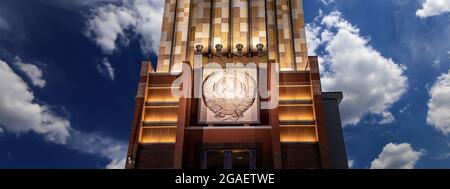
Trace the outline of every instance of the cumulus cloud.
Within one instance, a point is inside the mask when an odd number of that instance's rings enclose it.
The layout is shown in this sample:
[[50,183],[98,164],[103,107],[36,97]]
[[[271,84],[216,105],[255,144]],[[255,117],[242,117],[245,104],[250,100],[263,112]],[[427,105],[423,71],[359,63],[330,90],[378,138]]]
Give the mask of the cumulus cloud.
[[449,101],[450,93],[450,69],[449,72],[438,77],[436,82],[433,85],[429,91],[430,98],[428,102],[428,108],[427,123],[435,127],[437,130],[446,135],[450,134],[450,99]]
[[124,34],[125,30],[132,28],[136,24],[136,20],[134,16],[132,11],[124,7],[120,7],[110,4],[100,7],[95,10],[95,14],[90,18],[87,24],[88,29],[86,35],[91,38],[95,41],[97,45],[101,47],[105,53],[111,54],[115,50],[116,46],[116,42],[119,37],[126,38]]
[[[306,38],[307,36],[308,54],[311,55],[316,55],[316,52],[314,52],[318,49],[322,42],[320,37],[321,31],[322,28],[319,26],[310,24],[306,26],[306,34],[307,32]],[[320,18],[322,16],[320,16],[316,18]]]
[[22,72],[26,74],[26,75],[31,81],[33,85],[41,88],[45,87],[46,82],[43,78],[43,74],[42,70],[37,67],[37,66],[32,64],[24,63],[20,57],[16,56],[15,59],[14,65],[19,68]]
[[12,71],[8,64],[0,60],[0,126],[9,132],[20,134],[29,132],[33,132],[44,135],[46,140],[59,144],[65,144],[70,136],[69,130],[70,126],[70,122],[64,118],[54,114],[47,105],[39,104],[34,101],[36,101],[33,93],[22,79]]
[[413,169],[418,161],[419,161],[421,157],[425,155],[425,150],[419,150],[417,151],[413,149],[409,143],[405,143],[399,144],[389,143],[384,147],[382,151],[379,155],[371,164],[371,169]]
[[111,64],[107,58],[103,58],[97,65],[97,71],[106,77],[114,81],[115,77],[114,69]]
[[33,132],[44,137],[48,141],[56,144],[68,146],[72,149],[82,153],[90,154],[105,158],[111,161],[106,167],[109,168],[118,168],[124,165],[126,152],[126,143],[107,137],[96,134],[87,134],[73,129],[68,119],[53,112],[48,105],[36,102],[35,96],[28,86],[11,68],[6,62],[0,60],[0,133],[11,133],[19,136],[26,133]]
[[323,55],[319,57],[322,74],[322,84],[325,91],[344,91],[344,99],[341,104],[342,116],[344,125],[357,125],[365,115],[374,115],[380,118],[379,124],[385,124],[393,122],[395,119],[389,110],[394,103],[397,102],[407,89],[407,79],[404,74],[406,67],[396,63],[392,59],[383,57],[376,49],[369,45],[370,39],[366,37],[361,36],[359,29],[343,18],[342,13],[335,11],[327,15],[316,18],[314,22],[307,25],[308,44],[312,44],[309,47],[312,54],[317,53]]
[[432,16],[436,16],[442,14],[450,12],[450,1],[448,0],[423,0],[422,2],[422,6],[416,13],[417,16],[423,18]]
[[86,23],[86,36],[93,40],[107,54],[112,54],[117,49],[119,44],[127,45],[127,41],[132,37],[136,36],[140,38],[140,42],[143,53],[147,55],[152,52],[157,52],[159,44],[160,32],[160,28],[162,20],[164,1],[144,0],[137,0],[133,1],[127,0],[123,0],[119,3],[109,3],[98,7],[92,10],[89,18]]

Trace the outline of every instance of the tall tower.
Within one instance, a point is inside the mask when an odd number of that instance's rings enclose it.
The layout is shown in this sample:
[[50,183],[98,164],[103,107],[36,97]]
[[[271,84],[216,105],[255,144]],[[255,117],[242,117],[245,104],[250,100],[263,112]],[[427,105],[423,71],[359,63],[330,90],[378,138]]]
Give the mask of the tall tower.
[[135,114],[132,128],[126,168],[172,168],[205,169],[209,168],[230,169],[274,169],[347,168],[347,164],[338,107],[343,93],[322,93],[317,57],[308,57],[305,30],[303,6],[302,0],[165,0],[159,56],[155,70],[150,62],[143,62],[135,105]]

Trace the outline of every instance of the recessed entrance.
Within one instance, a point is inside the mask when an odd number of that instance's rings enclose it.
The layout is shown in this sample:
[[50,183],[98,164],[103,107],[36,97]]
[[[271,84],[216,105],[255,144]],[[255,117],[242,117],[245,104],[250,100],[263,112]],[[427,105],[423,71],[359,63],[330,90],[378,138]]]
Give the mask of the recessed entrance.
[[245,149],[241,149],[237,150],[204,150],[202,153],[202,169],[242,169],[240,170],[256,169],[256,150]]

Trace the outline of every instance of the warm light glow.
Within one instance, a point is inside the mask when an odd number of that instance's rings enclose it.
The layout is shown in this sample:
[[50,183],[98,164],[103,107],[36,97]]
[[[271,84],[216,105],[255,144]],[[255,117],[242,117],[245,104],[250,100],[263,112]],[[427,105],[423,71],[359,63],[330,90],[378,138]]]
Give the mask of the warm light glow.
[[280,86],[279,89],[279,100],[284,101],[312,101],[312,98],[310,86]]
[[309,126],[280,126],[280,141],[283,142],[317,142],[317,137],[315,129],[315,127]]
[[280,105],[279,108],[279,120],[282,121],[315,121],[314,116],[313,107],[310,105]]
[[295,71],[293,68],[289,67],[280,67],[280,71],[282,72]]
[[175,103],[179,101],[180,100],[176,97],[172,96],[171,88],[166,88],[168,87],[163,88],[153,87],[149,89],[148,92],[147,102],[152,103]]
[[183,64],[184,63],[181,62],[173,64],[170,72],[174,74],[178,74],[183,72],[182,71],[183,67],[182,69]]
[[148,128],[143,128],[142,130],[141,139],[140,143],[175,143],[176,141],[176,127],[158,127],[152,128],[154,127],[150,127]]
[[222,43],[222,41],[220,37],[215,37],[214,40],[214,44],[213,42],[215,48],[216,44],[217,45]]
[[257,49],[256,45],[258,44],[262,44],[261,40],[260,42],[260,37],[258,36],[252,36],[252,44],[255,44],[252,46],[253,47],[251,48],[256,50]]
[[146,108],[144,121],[146,124],[151,123],[176,123],[177,121],[178,110],[178,106],[151,106]]

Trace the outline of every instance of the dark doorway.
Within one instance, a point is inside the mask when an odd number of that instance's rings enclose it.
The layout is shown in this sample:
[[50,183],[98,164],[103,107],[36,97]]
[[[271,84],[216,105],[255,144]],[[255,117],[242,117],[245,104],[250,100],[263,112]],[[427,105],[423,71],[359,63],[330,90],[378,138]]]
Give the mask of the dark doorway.
[[256,150],[250,150],[246,149],[244,150],[204,150],[202,153],[202,169],[234,169],[241,170],[256,169]]
[[225,161],[224,153],[225,155],[224,151],[208,151],[206,152],[207,158],[207,168],[210,169],[224,169],[224,159]]

